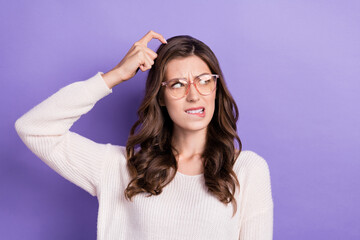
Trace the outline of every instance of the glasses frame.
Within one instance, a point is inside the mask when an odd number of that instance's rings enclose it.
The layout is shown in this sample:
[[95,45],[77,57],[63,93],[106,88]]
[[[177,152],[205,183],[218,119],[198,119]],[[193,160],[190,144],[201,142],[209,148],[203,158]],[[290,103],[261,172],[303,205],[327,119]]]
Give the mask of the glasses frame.
[[183,98],[188,95],[191,83],[192,84],[196,87],[195,88],[199,94],[204,96],[209,95],[214,92],[217,88],[217,80],[220,76],[217,74],[211,74],[205,73],[207,74],[202,74],[194,78],[196,79],[200,77],[205,75],[209,75],[213,77],[215,77],[215,87],[211,92],[207,94],[203,94],[198,90],[197,86],[193,80],[188,81],[188,79],[184,78],[176,78],[166,81],[162,82],[161,85],[167,87],[169,87],[169,82],[175,80],[185,80],[183,81],[187,82],[186,91],[184,95],[184,96],[177,98],[170,93],[171,96],[176,99],[180,99]]

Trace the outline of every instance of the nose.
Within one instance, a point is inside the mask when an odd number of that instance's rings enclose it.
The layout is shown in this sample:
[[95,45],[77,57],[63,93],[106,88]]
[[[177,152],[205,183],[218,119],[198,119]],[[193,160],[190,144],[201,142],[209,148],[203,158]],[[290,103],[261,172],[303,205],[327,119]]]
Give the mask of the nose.
[[198,101],[199,99],[199,94],[193,83],[194,82],[190,83],[187,96],[186,97],[187,101],[193,102],[194,101]]

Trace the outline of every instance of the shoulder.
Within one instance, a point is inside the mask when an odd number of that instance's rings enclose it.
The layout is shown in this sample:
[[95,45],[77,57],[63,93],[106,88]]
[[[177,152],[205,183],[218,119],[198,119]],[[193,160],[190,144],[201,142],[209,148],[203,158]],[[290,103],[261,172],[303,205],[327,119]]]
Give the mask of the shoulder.
[[112,144],[108,143],[110,150],[110,157],[113,158],[125,158],[126,160],[126,147],[124,146]]
[[272,197],[272,191],[269,167],[267,161],[263,157],[256,153],[252,151],[242,151],[239,156],[235,164],[236,166],[236,173],[240,182],[240,200],[242,196],[244,200],[245,199],[243,212],[247,216],[244,218],[250,219],[254,216],[262,216],[261,213],[266,212],[271,212],[272,214],[274,204]]
[[244,150],[246,151],[241,151],[236,161],[234,166],[234,170],[238,175],[239,176],[244,176],[255,175],[258,177],[265,176],[266,178],[269,174],[270,176],[270,171],[268,163],[263,157],[256,153],[250,150]]
[[[115,167],[117,169],[127,169],[123,167],[126,166],[127,162],[126,153],[126,147],[124,146],[109,144],[110,151],[109,152],[109,161],[108,163],[110,168]],[[118,168],[115,166],[119,166],[121,168]]]
[[[121,164],[126,164],[127,162],[127,157],[126,146],[117,145],[111,144],[109,144],[110,150],[110,156],[111,160],[119,162]],[[135,153],[139,151],[139,148],[135,148]]]

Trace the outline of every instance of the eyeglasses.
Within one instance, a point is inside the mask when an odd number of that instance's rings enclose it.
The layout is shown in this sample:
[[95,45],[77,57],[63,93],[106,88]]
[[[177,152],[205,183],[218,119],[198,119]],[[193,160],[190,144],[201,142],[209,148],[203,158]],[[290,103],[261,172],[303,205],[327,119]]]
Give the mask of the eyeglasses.
[[170,94],[172,96],[177,99],[183,98],[184,97],[188,94],[190,87],[191,84],[195,84],[194,85],[199,94],[204,95],[208,95],[212,93],[216,88],[216,81],[218,77],[219,79],[219,75],[215,74],[203,74],[198,76],[194,79],[194,81],[189,82],[187,79],[183,78],[178,78],[174,79],[164,82],[162,82],[162,86],[166,86],[167,87]]

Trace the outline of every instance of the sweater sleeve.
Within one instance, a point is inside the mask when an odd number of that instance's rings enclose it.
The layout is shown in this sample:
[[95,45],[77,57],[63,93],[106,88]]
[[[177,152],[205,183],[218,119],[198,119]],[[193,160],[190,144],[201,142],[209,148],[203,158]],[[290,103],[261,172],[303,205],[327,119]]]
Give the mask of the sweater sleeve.
[[112,89],[108,88],[99,71],[96,75],[86,80],[75,82],[64,87],[28,111],[15,122],[15,128],[19,136],[24,143],[31,151],[51,168],[66,179],[80,187],[89,193],[93,196],[97,196],[100,177],[104,162],[109,152],[110,144],[100,144],[77,134],[69,130],[74,123],[84,114],[90,111],[94,106],[97,101],[111,93]]
[[253,152],[250,152],[252,156],[251,159],[249,174],[244,185],[244,192],[245,204],[244,217],[240,231],[239,240],[269,240],[273,239],[273,202],[271,188],[270,171],[267,162],[260,156]]

